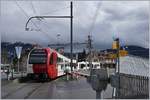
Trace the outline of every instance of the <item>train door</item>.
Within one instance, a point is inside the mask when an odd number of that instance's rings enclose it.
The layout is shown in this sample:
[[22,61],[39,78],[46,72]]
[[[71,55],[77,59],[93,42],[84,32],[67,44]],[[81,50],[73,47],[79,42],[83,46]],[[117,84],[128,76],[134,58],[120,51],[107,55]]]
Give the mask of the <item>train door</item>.
[[48,74],[50,78],[56,78],[57,76],[57,64],[56,66],[57,58],[57,54],[56,53],[52,53],[50,56],[49,64],[48,69]]
[[55,77],[57,77],[58,73],[57,62],[57,53],[55,51],[53,54],[53,60],[54,72]]

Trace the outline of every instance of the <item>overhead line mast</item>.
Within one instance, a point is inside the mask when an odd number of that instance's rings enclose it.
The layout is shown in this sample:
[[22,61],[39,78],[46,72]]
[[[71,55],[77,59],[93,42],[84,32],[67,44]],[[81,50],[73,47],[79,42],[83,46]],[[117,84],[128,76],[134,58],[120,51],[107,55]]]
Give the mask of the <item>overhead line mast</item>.
[[70,42],[71,46],[70,44],[71,48],[70,46],[71,50],[70,53],[71,51],[71,64],[70,62],[71,70],[72,73],[73,69],[73,5],[71,1],[70,8],[70,14],[71,18],[70,19],[70,35],[71,33],[70,37],[71,41]]

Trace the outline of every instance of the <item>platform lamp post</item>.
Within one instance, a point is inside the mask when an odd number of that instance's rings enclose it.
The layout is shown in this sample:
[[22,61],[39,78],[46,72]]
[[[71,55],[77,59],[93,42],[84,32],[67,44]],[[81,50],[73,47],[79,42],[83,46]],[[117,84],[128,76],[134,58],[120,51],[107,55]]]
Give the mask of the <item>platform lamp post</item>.
[[68,16],[34,16],[29,18],[25,26],[25,30],[28,31],[29,30],[28,26],[28,22],[29,23],[31,19],[39,19],[50,18],[54,18],[52,19],[56,18],[60,19],[61,18],[69,18],[70,20],[70,41],[71,47],[70,45],[71,50],[70,48],[71,60],[71,64],[70,62],[71,68],[71,73],[73,70],[73,63],[72,65],[73,61],[73,3],[71,0],[70,5],[70,15]]

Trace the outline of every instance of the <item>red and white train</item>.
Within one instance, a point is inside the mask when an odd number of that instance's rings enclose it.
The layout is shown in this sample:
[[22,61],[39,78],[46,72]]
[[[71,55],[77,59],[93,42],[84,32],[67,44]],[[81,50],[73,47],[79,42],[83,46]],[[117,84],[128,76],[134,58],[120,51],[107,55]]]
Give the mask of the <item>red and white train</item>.
[[[60,54],[56,51],[52,49],[48,48],[36,48],[32,50],[31,51],[28,56],[27,65],[27,70],[28,76],[33,78],[48,79],[54,79],[60,76],[64,75],[66,70],[69,71],[70,71],[70,66],[69,68],[70,60],[70,59]],[[76,62],[74,59],[74,63]]]

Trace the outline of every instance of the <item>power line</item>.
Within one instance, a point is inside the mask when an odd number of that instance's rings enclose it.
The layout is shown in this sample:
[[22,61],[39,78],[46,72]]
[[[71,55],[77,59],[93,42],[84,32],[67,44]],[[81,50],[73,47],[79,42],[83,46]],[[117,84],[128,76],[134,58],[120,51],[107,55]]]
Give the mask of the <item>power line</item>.
[[101,2],[99,2],[96,9],[93,19],[92,24],[91,22],[91,27],[89,29],[89,35],[93,35],[92,34],[91,32],[93,31],[96,21],[97,17],[98,17],[98,13],[101,5]]
[[[55,39],[51,37],[53,36],[50,37],[47,32],[42,29],[39,31],[43,33],[46,35],[47,35],[47,37],[51,38],[52,41],[52,39],[55,40]],[[45,26],[46,26],[46,25],[45,24]],[[47,25],[47,27],[48,27],[48,26]]]
[[[56,12],[63,9],[69,8],[70,6],[66,7],[64,7],[60,9],[56,9],[56,10],[49,12],[51,13]],[[37,13],[33,4],[32,1],[30,2],[34,13]],[[46,34],[49,38],[49,35],[44,31],[40,29],[39,31],[43,33],[45,33],[45,36]],[[45,26],[49,28],[50,27],[46,24],[42,24]],[[32,19],[31,22],[33,23]],[[44,22],[41,20],[40,20],[40,21]],[[45,22],[47,23],[46,20]],[[26,13],[26,15],[27,15],[27,14]],[[40,19],[40,18],[39,17],[39,19]],[[34,22],[34,24],[35,24],[35,23]],[[52,38],[52,37],[51,36],[51,38]],[[54,38],[53,39],[54,41]]]
[[[28,19],[29,17],[29,16],[24,9],[20,6],[16,0],[14,0],[14,1],[18,7],[24,14]],[[38,30],[38,27],[31,19],[31,21]]]
[[[96,7],[96,10],[94,15],[93,20],[89,29],[89,34],[88,37],[90,37],[90,42],[91,42],[91,45],[92,45],[92,39],[91,39],[92,38],[92,31],[93,31],[94,27],[95,26],[96,20],[98,16],[98,13],[101,5],[101,2],[98,3],[97,7]],[[92,51],[90,50],[90,52]],[[91,46],[92,47],[92,46]],[[92,49],[92,48],[91,49]]]
[[[37,12],[32,2],[33,1],[30,1],[31,5],[32,8],[34,13],[37,14]],[[43,33],[50,38],[48,34],[46,33],[48,32],[46,32],[41,29],[39,30],[42,34]]]
[[[46,26],[48,28],[51,26],[47,25],[50,23],[47,22],[42,20],[43,24],[42,25]],[[48,24],[46,24],[46,23],[47,23]]]
[[59,9],[55,9],[55,10],[48,12],[45,14],[42,15],[49,15],[47,14],[52,13],[62,10],[69,8],[71,7],[69,6],[67,7],[63,7]]
[[[18,7],[24,14],[28,19],[29,17],[29,16],[24,9],[20,6],[16,0],[14,0],[15,3]],[[31,22],[38,30],[39,28],[40,30],[37,31],[41,31],[39,32],[43,33],[50,38],[51,38],[47,33],[40,29],[35,23],[31,20]]]
[[[50,38],[54,40],[55,39],[51,37],[47,34],[48,33],[42,30],[39,31],[42,33],[43,33],[50,39]],[[50,42],[50,40],[48,41]]]
[[37,14],[36,10],[31,0],[30,3],[34,13]]

